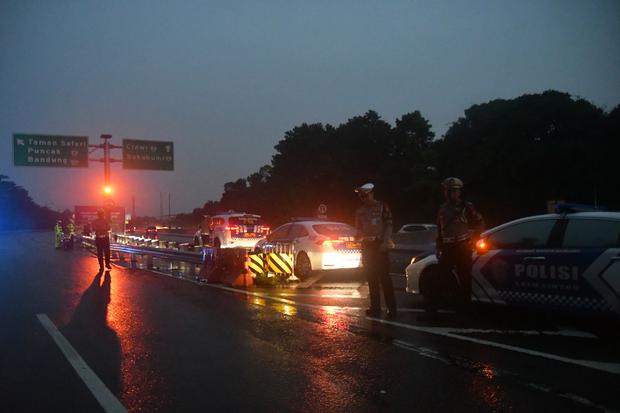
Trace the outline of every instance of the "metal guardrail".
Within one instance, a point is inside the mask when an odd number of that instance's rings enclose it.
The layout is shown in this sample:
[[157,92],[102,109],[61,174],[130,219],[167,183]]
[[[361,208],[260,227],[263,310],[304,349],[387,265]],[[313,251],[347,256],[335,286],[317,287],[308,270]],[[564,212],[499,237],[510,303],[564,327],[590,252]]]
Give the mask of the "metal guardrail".
[[[147,256],[146,265],[147,269],[153,269],[153,258],[174,262],[181,262],[199,265],[203,265],[213,257],[214,253],[213,249],[208,247],[203,247],[198,250],[191,251],[189,245],[181,243],[154,240],[141,237],[122,234],[112,234],[110,249],[118,254],[120,259],[124,259],[123,254],[127,254],[132,262],[135,261],[135,256]],[[94,236],[81,236],[81,240],[82,244],[95,249]],[[190,272],[196,272],[193,266]]]
[[[111,251],[118,253],[121,260],[125,259],[124,255],[128,255],[131,262],[136,262],[136,256],[146,256],[146,269],[153,269],[153,258],[171,262],[181,262],[195,265],[190,266],[190,275],[195,276],[196,266],[204,267],[214,263],[216,251],[211,247],[195,247],[191,244],[160,240],[125,234],[111,234]],[[390,250],[391,254],[405,253],[405,255],[417,255],[428,250],[428,245],[409,245],[397,244],[395,248]],[[275,243],[265,248],[264,253],[291,254],[295,251],[291,243]],[[95,249],[94,237],[81,236],[81,242]],[[402,265],[405,266],[409,263],[403,261]],[[404,275],[399,272],[391,275]]]

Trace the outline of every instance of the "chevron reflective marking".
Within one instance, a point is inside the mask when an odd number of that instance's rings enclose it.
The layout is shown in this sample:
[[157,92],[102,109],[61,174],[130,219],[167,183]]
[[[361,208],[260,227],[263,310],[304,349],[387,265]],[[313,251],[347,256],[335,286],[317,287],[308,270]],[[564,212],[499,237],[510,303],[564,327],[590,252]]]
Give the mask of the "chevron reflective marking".
[[620,299],[620,261],[614,261],[601,276],[617,294]]
[[600,294],[617,314],[620,314],[620,299],[618,294],[606,279],[614,276],[620,278],[620,267],[615,263],[610,264],[612,258],[620,255],[620,248],[610,248],[601,254],[583,273],[583,279],[587,281],[596,292]]
[[292,254],[276,253],[271,252],[267,256],[267,263],[269,270],[270,270],[278,274],[293,274],[293,258]]
[[490,251],[478,257],[474,263],[472,267],[472,275],[481,288],[486,294],[489,298],[492,303],[501,304],[506,304],[506,302],[500,297],[498,292],[489,282],[484,276],[481,271],[484,266],[488,263],[490,259],[500,252],[500,250],[493,250],[495,251]]
[[263,254],[249,254],[248,257],[249,258],[248,263],[248,267],[252,273],[256,275],[260,275],[265,273],[265,268]]

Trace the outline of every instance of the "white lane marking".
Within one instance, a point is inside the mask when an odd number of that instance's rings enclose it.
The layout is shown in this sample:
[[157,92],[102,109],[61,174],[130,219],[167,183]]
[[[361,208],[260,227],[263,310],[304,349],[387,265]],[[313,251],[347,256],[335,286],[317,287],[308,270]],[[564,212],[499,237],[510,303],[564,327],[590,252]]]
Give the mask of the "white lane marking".
[[[616,363],[609,363],[586,360],[574,359],[557,355],[500,343],[454,334],[453,331],[459,331],[455,328],[424,327],[371,317],[365,317],[373,321],[421,332],[447,337],[455,339],[498,348],[523,354],[549,359],[618,375],[620,375],[620,364]],[[205,286],[222,290],[249,295],[297,306],[323,310],[326,306],[303,303],[272,296],[262,293],[249,291],[213,284],[204,284]],[[353,310],[359,310],[359,307],[339,307],[342,311]],[[170,274],[152,271],[163,275],[170,276]]]
[[407,329],[436,335],[473,343],[502,349],[528,355],[566,363],[614,374],[620,375],[620,364],[577,359],[557,355],[505,344],[476,338],[464,336],[452,333],[450,328],[428,327],[418,326],[376,318],[367,317],[367,318],[380,323],[391,325]]
[[598,337],[594,334],[578,330],[564,329],[556,331],[548,330],[507,330],[489,329],[467,328],[445,327],[436,327],[436,329],[459,334],[492,334],[515,335],[529,335],[552,336],[557,336],[579,338],[597,339]]
[[127,413],[127,410],[101,380],[91,369],[69,342],[56,327],[46,314],[36,314],[37,318],[56,343],[73,368],[88,388],[106,413]]
[[416,352],[418,355],[438,360],[446,364],[451,364],[449,360],[441,355],[437,352],[431,349],[423,347],[416,346],[410,343],[400,340],[394,339],[396,340],[392,340],[392,344],[398,347],[408,350]]
[[[420,356],[437,360],[447,365],[460,365],[465,367],[469,370],[488,378],[492,378],[502,376],[506,376],[519,377],[519,375],[513,372],[492,368],[490,372],[492,376],[488,375],[489,371],[486,369],[482,370],[481,367],[485,367],[466,359],[451,359],[442,355],[434,350],[419,346],[400,340],[393,340],[392,343],[396,346],[416,353]],[[570,393],[555,393],[551,387],[539,383],[525,382],[527,386],[546,393],[553,393],[558,396],[591,407],[604,411],[610,411],[610,410],[589,400],[585,397]]]

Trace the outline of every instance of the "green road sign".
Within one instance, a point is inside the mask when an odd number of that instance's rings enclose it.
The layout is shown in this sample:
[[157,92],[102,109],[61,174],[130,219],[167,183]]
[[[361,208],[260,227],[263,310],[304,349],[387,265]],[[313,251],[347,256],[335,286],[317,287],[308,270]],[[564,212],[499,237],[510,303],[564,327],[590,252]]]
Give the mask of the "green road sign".
[[88,137],[79,136],[44,135],[30,134],[13,134],[13,146],[14,166],[61,167],[88,167]]
[[173,142],[124,139],[122,144],[123,148],[123,168],[126,169],[165,170],[174,170],[174,153]]

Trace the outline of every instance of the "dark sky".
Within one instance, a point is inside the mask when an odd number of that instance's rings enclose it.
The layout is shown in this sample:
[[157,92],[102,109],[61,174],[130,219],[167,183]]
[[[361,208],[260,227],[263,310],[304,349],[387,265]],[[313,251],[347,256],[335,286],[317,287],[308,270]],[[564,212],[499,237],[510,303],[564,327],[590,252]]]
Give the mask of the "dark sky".
[[116,144],[125,138],[175,141],[176,161],[175,172],[125,171],[115,164],[112,175],[119,202],[129,207],[131,195],[135,195],[138,215],[159,214],[160,192],[172,194],[172,212],[187,211],[221,195],[224,183],[248,175],[270,162],[275,143],[291,128],[303,122],[341,123],[372,108],[391,123],[403,114],[417,109],[430,120],[438,137],[472,104],[555,88],[582,97],[608,110],[620,103],[620,2],[616,0],[424,1],[167,1],[14,1],[0,0],[0,171],[30,191],[35,201],[58,209],[100,202],[101,164],[92,163],[89,169],[70,170],[16,167],[12,166],[11,134],[18,132],[90,136],[91,143],[98,143],[101,133],[113,134]]

